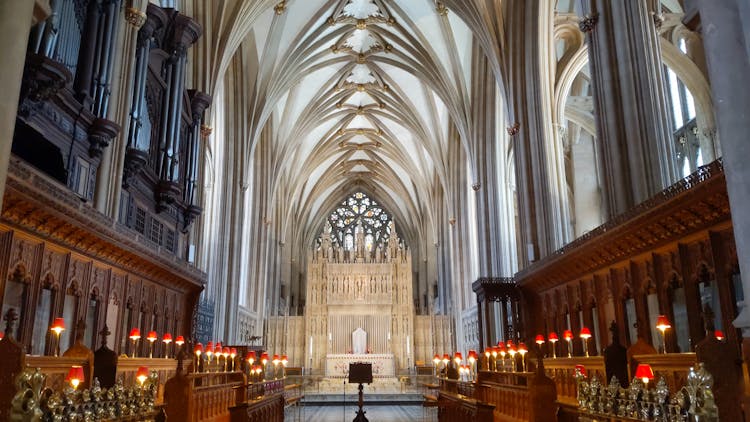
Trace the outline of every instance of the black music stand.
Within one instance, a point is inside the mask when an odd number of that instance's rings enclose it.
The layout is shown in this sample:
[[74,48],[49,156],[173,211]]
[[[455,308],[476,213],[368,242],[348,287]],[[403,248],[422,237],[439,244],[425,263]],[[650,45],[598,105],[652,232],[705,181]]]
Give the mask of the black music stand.
[[372,371],[372,363],[350,363],[349,370],[349,383],[359,383],[359,388],[358,405],[359,409],[353,422],[369,422],[365,415],[366,412],[363,409],[363,383],[371,384],[373,380]]

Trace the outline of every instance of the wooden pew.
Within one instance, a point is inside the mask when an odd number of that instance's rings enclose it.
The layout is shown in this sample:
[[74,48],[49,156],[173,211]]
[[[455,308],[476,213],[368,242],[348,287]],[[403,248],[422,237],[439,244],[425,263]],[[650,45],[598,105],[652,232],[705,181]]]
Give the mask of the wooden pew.
[[283,393],[277,393],[269,396],[254,400],[243,402],[229,408],[230,422],[284,422],[284,413],[285,399]]
[[476,422],[493,422],[493,411],[495,406],[475,399],[458,394],[445,391],[438,392],[438,422],[465,422],[469,421]]
[[230,418],[229,408],[245,401],[245,392],[242,387],[246,385],[246,379],[243,372],[196,373],[184,374],[180,365],[178,367],[176,375],[165,383],[164,397],[166,414],[169,420],[177,420],[183,422],[227,422]]

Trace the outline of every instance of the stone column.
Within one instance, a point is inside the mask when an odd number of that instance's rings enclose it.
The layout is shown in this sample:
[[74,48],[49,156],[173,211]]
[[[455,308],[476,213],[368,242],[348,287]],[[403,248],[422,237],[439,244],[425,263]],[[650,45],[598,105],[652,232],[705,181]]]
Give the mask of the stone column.
[[4,93],[0,98],[0,206],[2,202],[10,157],[19,97],[30,29],[33,23],[44,18],[49,11],[49,6],[33,0],[0,1],[0,39],[4,41],[0,45],[0,55],[3,59],[3,70],[0,74],[0,92]]
[[499,238],[500,234],[500,206],[497,194],[498,183],[497,143],[496,134],[498,126],[495,122],[495,80],[487,62],[487,59],[476,46],[473,53],[472,98],[473,119],[472,123],[474,137],[471,141],[474,145],[476,164],[476,173],[472,188],[475,193],[476,207],[478,268],[480,277],[500,276],[500,266],[502,262]]
[[718,131],[721,141],[726,179],[738,258],[742,280],[745,302],[734,325],[742,330],[745,338],[743,347],[746,358],[750,353],[750,308],[746,305],[750,304],[750,216],[746,213],[750,203],[750,169],[747,165],[747,160],[750,155],[750,143],[747,138],[750,131],[750,86],[747,82],[747,76],[750,72],[750,62],[745,44],[745,31],[750,28],[743,26],[740,4],[747,0],[693,0],[686,3],[688,10],[697,11],[700,16],[699,21],[694,19],[686,23],[694,29],[701,31],[705,48]]
[[609,0],[582,0],[585,16],[581,19],[580,28],[586,34],[594,94],[598,153],[603,182],[602,208],[606,218],[611,218],[642,202],[670,185],[676,178],[674,151],[665,99],[665,89],[661,58],[652,0],[613,1]]
[[508,124],[506,128],[514,153],[519,220],[518,233],[522,245],[518,251],[520,266],[524,267],[547,255],[563,243],[563,225],[568,223],[556,218],[563,214],[555,194],[558,182],[550,172],[550,152],[546,145],[552,137],[552,127],[546,94],[550,87],[541,76],[544,68],[540,54],[528,54],[532,51],[539,51],[544,45],[539,29],[539,15],[543,1],[509,1],[507,2],[505,29],[507,40],[504,59],[510,69],[505,88],[508,101]]

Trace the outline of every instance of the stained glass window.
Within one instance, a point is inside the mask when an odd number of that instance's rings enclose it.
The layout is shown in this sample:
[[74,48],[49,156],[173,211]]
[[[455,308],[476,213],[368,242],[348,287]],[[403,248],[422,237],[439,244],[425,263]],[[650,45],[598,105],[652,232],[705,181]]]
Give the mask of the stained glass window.
[[367,249],[370,250],[386,243],[390,235],[390,226],[391,216],[377,202],[361,192],[356,192],[343,201],[329,217],[328,220],[332,228],[332,243],[336,245],[342,245],[348,250],[353,249],[356,228],[361,221],[362,228]]

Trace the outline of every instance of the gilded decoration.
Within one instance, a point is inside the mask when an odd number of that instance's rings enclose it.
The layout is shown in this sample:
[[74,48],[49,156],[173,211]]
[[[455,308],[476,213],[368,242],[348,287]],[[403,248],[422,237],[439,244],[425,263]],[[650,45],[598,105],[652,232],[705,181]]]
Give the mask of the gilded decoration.
[[94,379],[93,386],[89,389],[76,390],[67,385],[62,391],[54,391],[46,386],[47,376],[37,368],[24,370],[16,379],[17,392],[11,403],[10,420],[15,421],[69,420],[102,421],[123,418],[147,422],[156,420],[158,415],[154,405],[157,393],[158,379],[157,373],[153,370],[143,384],[130,387],[124,386],[121,378],[111,389],[101,388],[98,379]]
[[659,377],[654,388],[649,388],[640,378],[635,378],[627,388],[623,388],[616,377],[612,377],[608,385],[604,385],[596,374],[589,378],[577,371],[575,376],[578,384],[578,407],[582,421],[598,420],[602,416],[613,418],[625,418],[629,420],[646,421],[685,422],[690,420],[711,421],[718,421],[718,409],[714,401],[713,388],[713,377],[705,368],[703,363],[699,363],[697,369],[690,367],[686,385],[677,391],[671,391],[663,377]]
[[128,7],[125,11],[125,20],[131,25],[135,28],[138,29],[142,27],[146,21],[147,17],[146,13],[136,8],[132,7]]

